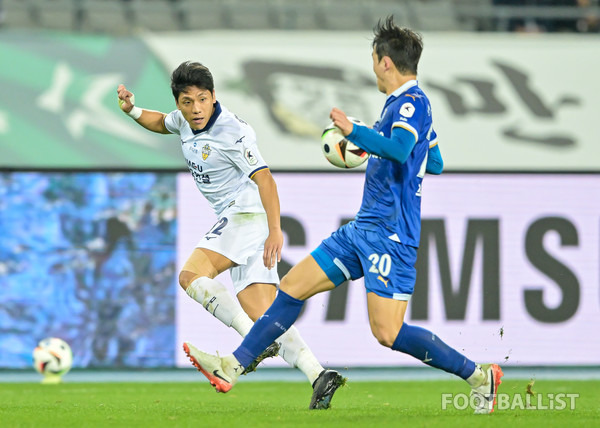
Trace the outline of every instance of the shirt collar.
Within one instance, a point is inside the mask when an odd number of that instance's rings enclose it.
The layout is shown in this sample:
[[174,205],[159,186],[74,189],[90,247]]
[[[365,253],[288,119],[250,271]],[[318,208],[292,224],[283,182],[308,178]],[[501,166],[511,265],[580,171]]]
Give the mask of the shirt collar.
[[213,125],[222,111],[219,101],[215,101],[214,106],[214,111],[206,126],[200,130],[196,130],[192,129],[192,132],[196,135],[208,131]]
[[388,100],[392,97],[398,97],[409,89],[413,87],[418,85],[418,81],[413,79],[406,82],[392,93],[388,96]]

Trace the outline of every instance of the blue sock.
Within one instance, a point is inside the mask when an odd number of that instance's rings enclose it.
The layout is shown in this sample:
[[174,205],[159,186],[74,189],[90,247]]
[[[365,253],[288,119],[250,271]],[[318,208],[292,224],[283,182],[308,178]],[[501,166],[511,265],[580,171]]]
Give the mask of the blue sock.
[[274,301],[265,314],[258,319],[239,347],[232,353],[243,367],[248,367],[259,355],[291,326],[296,321],[304,304],[303,300],[296,299],[282,291],[280,289]]
[[475,371],[475,363],[446,344],[431,332],[423,328],[404,323],[392,347],[393,350],[399,351],[410,355],[418,359],[431,366],[459,376],[463,379],[467,379]]

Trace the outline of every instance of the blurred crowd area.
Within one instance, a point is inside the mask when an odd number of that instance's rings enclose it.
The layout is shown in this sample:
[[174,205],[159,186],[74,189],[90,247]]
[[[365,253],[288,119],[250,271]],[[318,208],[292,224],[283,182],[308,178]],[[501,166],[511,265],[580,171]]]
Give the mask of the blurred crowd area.
[[422,31],[471,31],[570,32],[600,32],[600,0],[348,0],[95,0],[0,0],[0,25],[6,28],[41,28],[57,30],[127,35],[142,31],[179,31],[225,29],[247,30],[252,29],[315,30],[371,30],[379,18],[393,13],[398,23]]
[[0,229],[3,235],[0,250],[0,367],[22,368],[31,366],[31,354],[38,341],[49,336],[61,337],[72,346],[75,367],[141,367],[174,366],[175,273],[176,207],[174,174],[140,173],[68,173],[0,172]]

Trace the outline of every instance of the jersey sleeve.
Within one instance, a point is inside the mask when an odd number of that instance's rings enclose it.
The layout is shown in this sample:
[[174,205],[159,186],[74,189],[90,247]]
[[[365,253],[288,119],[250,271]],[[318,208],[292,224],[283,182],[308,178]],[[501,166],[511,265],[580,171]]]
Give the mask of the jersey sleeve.
[[179,110],[175,110],[167,114],[164,118],[164,122],[166,129],[170,132],[174,134],[180,135],[181,131],[180,130],[185,120],[181,114]]
[[419,142],[420,140],[419,136],[422,132],[423,118],[428,115],[427,105],[417,98],[411,95],[405,95],[399,98],[392,113],[392,129],[397,127],[402,128],[410,132],[414,135],[416,141]]
[[429,139],[429,147],[430,149],[437,145],[438,145],[438,138],[437,134],[433,128],[432,128],[430,133],[428,137]]
[[439,147],[436,143],[434,146],[430,146],[428,150],[428,154],[426,166],[426,172],[430,174],[437,175],[441,174],[443,170],[443,161]]
[[231,135],[232,144],[231,149],[225,152],[226,156],[232,161],[232,163],[251,179],[259,171],[268,167],[258,149],[255,132],[249,127],[243,127],[238,130],[241,132]]
[[392,129],[391,139],[381,135],[376,131],[365,126],[360,126],[354,123],[352,132],[346,137],[351,141],[361,148],[369,153],[388,159],[404,163],[417,143],[413,133],[399,127]]

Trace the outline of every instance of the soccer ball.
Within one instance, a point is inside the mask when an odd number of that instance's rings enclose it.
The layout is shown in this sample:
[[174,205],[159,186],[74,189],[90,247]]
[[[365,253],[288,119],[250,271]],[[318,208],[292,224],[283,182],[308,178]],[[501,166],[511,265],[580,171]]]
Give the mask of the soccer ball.
[[51,337],[41,340],[33,352],[33,363],[36,370],[45,376],[50,376],[59,377],[64,375],[71,369],[73,357],[70,346],[63,340],[59,338]]
[[[364,163],[368,159],[369,154],[348,140],[332,122],[324,130],[321,137],[323,154],[330,163],[339,168],[354,168]],[[348,117],[350,121],[362,126],[367,126],[357,118]]]

